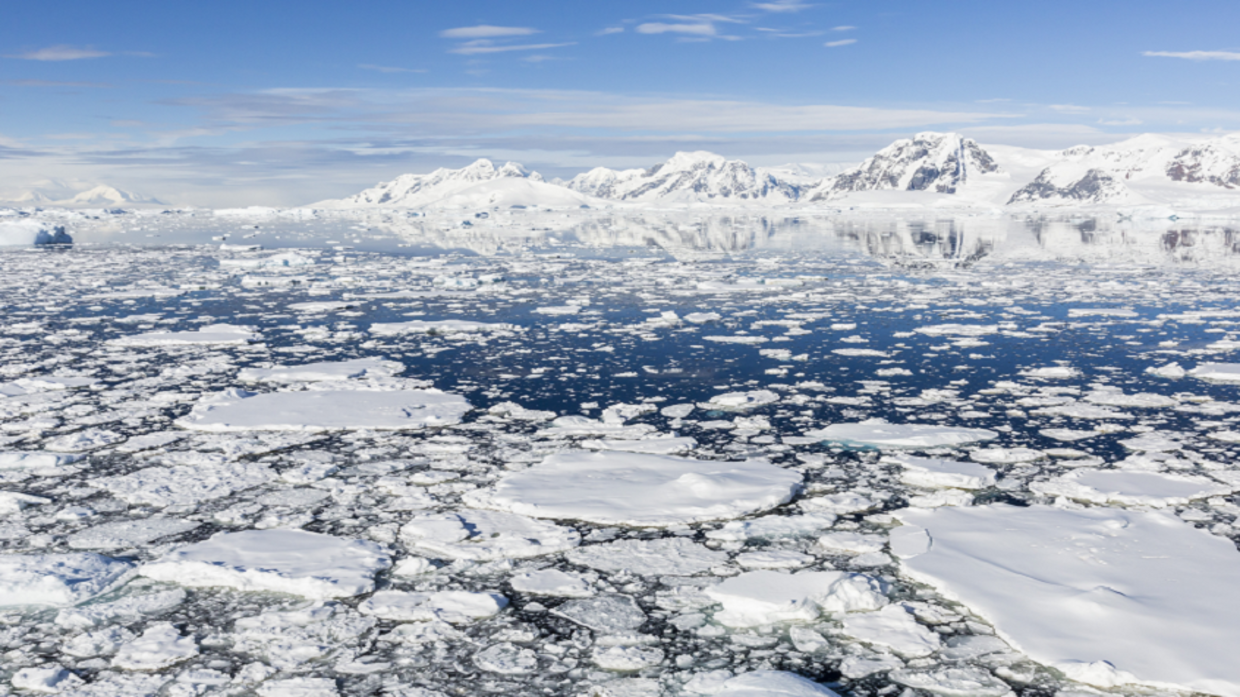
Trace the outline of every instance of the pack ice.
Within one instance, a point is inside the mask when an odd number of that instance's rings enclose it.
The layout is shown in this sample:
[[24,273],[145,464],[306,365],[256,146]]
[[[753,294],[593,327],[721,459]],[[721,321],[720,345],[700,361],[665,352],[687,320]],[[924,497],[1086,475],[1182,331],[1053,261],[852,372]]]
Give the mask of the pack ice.
[[904,509],[895,514],[905,525],[892,531],[892,551],[899,557],[902,573],[930,585],[984,617],[1004,640],[1036,661],[1058,669],[1072,679],[1102,687],[1130,684],[1204,692],[1229,697],[1240,695],[1240,663],[1235,660],[1234,647],[1240,644],[1240,558],[1232,542],[1194,528],[1169,513],[1101,508],[1068,510],[1040,505],[1025,507],[989,505],[968,508]]

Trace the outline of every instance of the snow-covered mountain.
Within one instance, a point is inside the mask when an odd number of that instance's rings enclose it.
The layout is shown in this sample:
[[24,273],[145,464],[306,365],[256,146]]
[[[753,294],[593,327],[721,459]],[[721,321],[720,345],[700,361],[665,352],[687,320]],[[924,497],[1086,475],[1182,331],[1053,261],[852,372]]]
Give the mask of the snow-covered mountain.
[[393,208],[507,206],[571,206],[588,205],[590,200],[560,186],[546,183],[540,174],[528,170],[518,163],[509,162],[498,168],[489,159],[480,159],[461,169],[440,168],[428,174],[405,174],[344,199],[322,201],[311,206],[318,208],[343,208],[388,207]]
[[136,193],[119,189],[108,185],[99,185],[83,190],[68,188],[62,182],[43,182],[44,186],[24,191],[13,197],[9,202],[20,207],[40,206],[69,207],[96,207],[146,205],[164,205],[159,200]]
[[1175,203],[1186,201],[1227,198],[1240,199],[1240,194],[1230,193],[1240,185],[1240,137],[1234,134],[1222,137],[1188,140],[1158,135],[1146,134],[1117,143],[1099,147],[1079,146],[1058,152],[1054,162],[1041,171],[1034,180],[1014,193],[1007,203],[1047,205]]
[[974,141],[954,133],[922,132],[910,139],[897,140],[857,166],[823,182],[805,197],[810,201],[825,201],[860,192],[892,190],[897,191],[926,191],[943,194],[954,194],[973,179],[983,175],[1001,172],[1000,167],[989,153]]
[[599,167],[575,177],[566,184],[568,188],[596,197],[610,200],[667,204],[756,202],[770,204],[790,203],[799,199],[802,186],[761,168],[755,168],[740,160],[730,160],[713,153],[699,151],[695,152],[679,152],[665,162],[648,169],[613,170]]
[[831,174],[831,170],[804,165],[763,168],[707,152],[682,152],[648,169],[614,170],[600,166],[566,181],[551,182],[513,162],[499,167],[484,159],[460,169],[440,169],[424,175],[407,174],[347,198],[313,204],[318,208],[572,208],[581,206],[626,208],[777,207],[801,204],[810,208],[898,208],[921,207],[985,209],[1108,206],[1151,206],[1189,210],[1240,210],[1240,135],[1188,138],[1146,135],[1105,146],[1079,146],[1058,152],[997,145],[982,145],[960,134],[925,132],[898,140],[856,166]]

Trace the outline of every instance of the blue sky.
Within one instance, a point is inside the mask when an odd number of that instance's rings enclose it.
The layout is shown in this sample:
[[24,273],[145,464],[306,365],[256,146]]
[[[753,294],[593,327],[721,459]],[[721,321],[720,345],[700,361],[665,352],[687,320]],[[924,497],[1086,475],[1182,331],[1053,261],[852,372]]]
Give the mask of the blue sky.
[[923,130],[957,130],[986,142],[1048,148],[1115,141],[1133,133],[1239,131],[1240,5],[1233,0],[1043,2],[886,0],[815,2],[809,0],[568,2],[471,0],[394,2],[216,1],[207,3],[44,1],[6,4],[0,32],[0,197],[23,189],[104,182],[177,203],[203,205],[297,204],[344,195],[401,173],[465,164],[478,157],[517,160],[550,176],[566,176],[592,166],[648,166],[682,149],[706,149],[759,164],[855,162],[892,140]]

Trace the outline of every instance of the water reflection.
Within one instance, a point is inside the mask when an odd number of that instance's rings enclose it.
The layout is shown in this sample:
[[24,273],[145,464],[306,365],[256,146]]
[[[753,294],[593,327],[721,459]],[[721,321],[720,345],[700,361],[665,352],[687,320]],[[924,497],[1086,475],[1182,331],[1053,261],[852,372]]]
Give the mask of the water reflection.
[[586,211],[493,211],[486,216],[348,211],[279,211],[251,220],[205,213],[152,219],[80,221],[71,232],[76,240],[87,243],[194,244],[247,243],[273,248],[301,246],[417,254],[440,254],[446,251],[484,255],[554,252],[606,255],[654,255],[694,260],[772,253],[809,253],[866,257],[888,265],[912,268],[956,268],[982,263],[1026,261],[1206,265],[1233,266],[1240,258],[1240,227],[1197,221],[1096,216],[927,215],[923,213],[804,215],[768,212],[717,213],[688,211]]

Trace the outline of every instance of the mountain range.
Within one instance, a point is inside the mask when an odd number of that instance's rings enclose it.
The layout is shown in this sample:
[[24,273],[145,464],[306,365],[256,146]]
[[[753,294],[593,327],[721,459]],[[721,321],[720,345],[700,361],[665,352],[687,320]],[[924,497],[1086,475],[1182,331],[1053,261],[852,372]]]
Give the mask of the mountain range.
[[432,209],[626,207],[841,207],[852,208],[928,206],[946,208],[1021,209],[1094,206],[1158,206],[1213,210],[1240,209],[1240,134],[1189,139],[1147,134],[1107,146],[1079,146],[1058,152],[982,144],[956,133],[924,132],[892,143],[854,167],[829,174],[810,166],[756,167],[709,152],[680,152],[651,168],[618,170],[598,167],[565,181],[550,181],[514,162],[498,166],[483,158],[462,169],[440,169],[425,175],[406,174],[347,198],[316,203],[315,208],[387,207]]
[[97,185],[84,190],[76,190],[56,181],[48,181],[42,186],[19,193],[9,201],[0,201],[0,203],[10,203],[20,207],[41,206],[93,208],[112,206],[155,205],[163,205],[161,201],[132,192],[105,185]]

